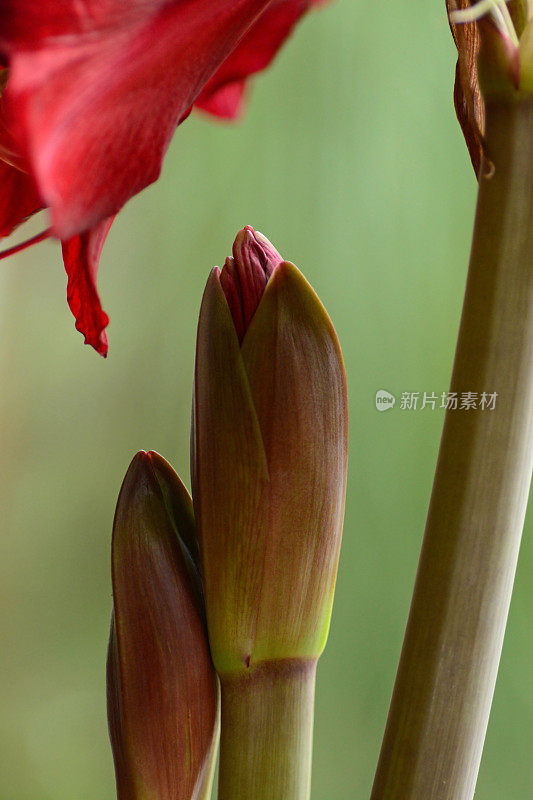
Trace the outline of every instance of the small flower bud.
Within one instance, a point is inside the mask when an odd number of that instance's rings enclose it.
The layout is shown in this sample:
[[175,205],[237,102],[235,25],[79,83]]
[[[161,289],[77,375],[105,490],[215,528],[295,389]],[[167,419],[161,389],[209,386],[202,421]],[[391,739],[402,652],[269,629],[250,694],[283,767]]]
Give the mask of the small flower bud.
[[317,296],[294,265],[284,261],[265,238],[247,228],[237,236],[232,263],[221,271],[214,268],[207,283],[199,318],[195,379],[193,487],[211,651],[219,675],[237,674],[269,659],[316,659],[322,651],[328,630],[341,538],[345,493],[347,450],[347,403],[344,367],[336,333]]
[[204,800],[209,797],[218,736],[218,682],[211,663],[202,609],[198,606],[201,593],[194,558],[194,521],[190,497],[171,467],[157,454],[140,452],[133,459],[122,485],[115,516],[112,547],[113,612],[108,659],[108,719],[115,764],[118,800]]
[[220,276],[220,282],[231,312],[239,340],[241,343],[258,306],[268,281],[274,270],[283,260],[279,253],[263,235],[247,225],[243,230],[238,233],[233,246],[233,258],[227,258]]

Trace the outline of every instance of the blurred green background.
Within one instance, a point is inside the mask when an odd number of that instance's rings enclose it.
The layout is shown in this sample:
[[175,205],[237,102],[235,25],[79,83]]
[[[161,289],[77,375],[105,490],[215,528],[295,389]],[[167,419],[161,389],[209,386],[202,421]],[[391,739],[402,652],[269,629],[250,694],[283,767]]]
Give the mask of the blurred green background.
[[[235,231],[247,223],[267,233],[281,252],[300,266],[320,295],[336,326],[345,354],[351,405],[350,473],[343,550],[330,639],[319,668],[313,772],[313,800],[360,800],[369,796],[406,620],[442,424],[442,411],[375,411],[375,390],[441,392],[447,390],[461,306],[475,198],[475,181],[451,104],[455,54],[441,2],[418,3],[341,0],[307,19],[272,68],[255,82],[245,120],[229,127],[194,115],[177,131],[160,181],[132,201],[117,219],[102,257],[99,286],[109,316],[110,355],[106,362],[83,344],[66,305],[64,275],[57,243],[45,243],[0,265],[0,526],[0,800],[107,800],[116,794],[106,723],[104,667],[110,607],[109,545],[114,506],[123,474],[136,449],[158,449],[188,481],[189,421],[196,318],[207,271],[229,253]],[[531,730],[533,719],[533,607],[531,519],[527,525],[501,668],[477,792],[480,800],[532,797]]]

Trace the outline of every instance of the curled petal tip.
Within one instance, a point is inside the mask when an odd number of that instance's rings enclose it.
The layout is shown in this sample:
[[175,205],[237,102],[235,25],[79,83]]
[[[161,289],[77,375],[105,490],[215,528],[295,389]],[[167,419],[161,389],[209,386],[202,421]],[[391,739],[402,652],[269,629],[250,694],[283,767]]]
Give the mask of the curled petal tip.
[[68,279],[67,286],[67,301],[76,321],[76,329],[85,336],[85,343],[90,345],[101,355],[105,357],[108,351],[108,344],[105,329],[109,322],[109,318],[102,308],[97,288],[97,275],[101,253],[114,217],[110,217],[84,233],[62,242],[63,259]]

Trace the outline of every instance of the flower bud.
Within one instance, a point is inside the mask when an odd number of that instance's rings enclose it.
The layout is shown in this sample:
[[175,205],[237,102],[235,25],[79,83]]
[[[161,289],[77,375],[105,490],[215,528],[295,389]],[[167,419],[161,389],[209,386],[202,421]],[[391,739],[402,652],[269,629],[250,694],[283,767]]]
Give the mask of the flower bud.
[[323,649],[328,631],[342,531],[347,463],[347,399],[344,367],[337,336],[319,299],[295,266],[283,260],[265,238],[248,227],[237,236],[232,257],[221,271],[215,267],[208,280],[200,312],[197,343],[193,439],[193,493],[200,545],[204,591],[212,657],[219,675],[235,675],[269,659],[316,659]]
[[210,657],[202,610],[199,606],[201,594],[194,556],[194,522],[190,497],[171,467],[158,454],[139,452],[133,460],[122,485],[115,516],[112,546],[113,613],[108,658],[108,719],[115,764],[118,800],[203,800],[209,797],[219,729],[218,683]]
[[233,258],[227,258],[220,276],[221,284],[232,315],[239,342],[241,342],[261,299],[268,281],[274,270],[284,260],[268,240],[260,233],[253,230],[250,226],[246,226],[243,230],[238,233],[233,246]]

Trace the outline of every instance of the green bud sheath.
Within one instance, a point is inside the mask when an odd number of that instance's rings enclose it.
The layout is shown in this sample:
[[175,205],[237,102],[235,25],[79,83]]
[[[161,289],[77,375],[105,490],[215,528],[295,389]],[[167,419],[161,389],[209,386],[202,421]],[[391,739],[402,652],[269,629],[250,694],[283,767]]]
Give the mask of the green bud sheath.
[[274,271],[240,347],[217,272],[211,274],[205,292],[199,319],[195,393],[195,509],[197,514],[210,642],[214,663],[220,674],[236,674],[265,659],[318,658],[327,638],[341,538],[347,462],[347,401],[344,368],[336,334],[318,298],[297,268],[285,261]]
[[344,511],[347,459],[347,400],[344,367],[336,334],[320,301],[296,267],[285,261],[272,276],[242,346],[242,356],[260,426],[269,472],[268,501],[263,528],[266,543],[263,580],[253,653],[253,661],[286,657],[317,658],[324,648],[329,627],[341,540]]
[[[222,686],[222,733],[219,800],[306,800],[309,795],[315,668],[328,634],[342,531],[347,465],[347,398],[344,368],[336,333],[317,296],[294,265],[278,259],[270,272],[268,259],[277,255],[268,241],[248,228],[237,237],[225,290],[218,268],[211,273],[204,293],[198,330],[193,428],[193,488],[211,652]],[[250,315],[250,299],[257,290],[258,264],[267,253],[267,278],[254,313]],[[247,322],[236,330],[235,320]]]
[[112,547],[112,570],[114,606],[108,658],[108,711],[110,734],[115,762],[118,800],[205,800],[209,797],[218,736],[218,682],[211,662],[200,601],[201,596],[194,560],[194,527],[191,499],[172,468],[158,454],[141,452],[135,456],[124,479],[115,514]]

